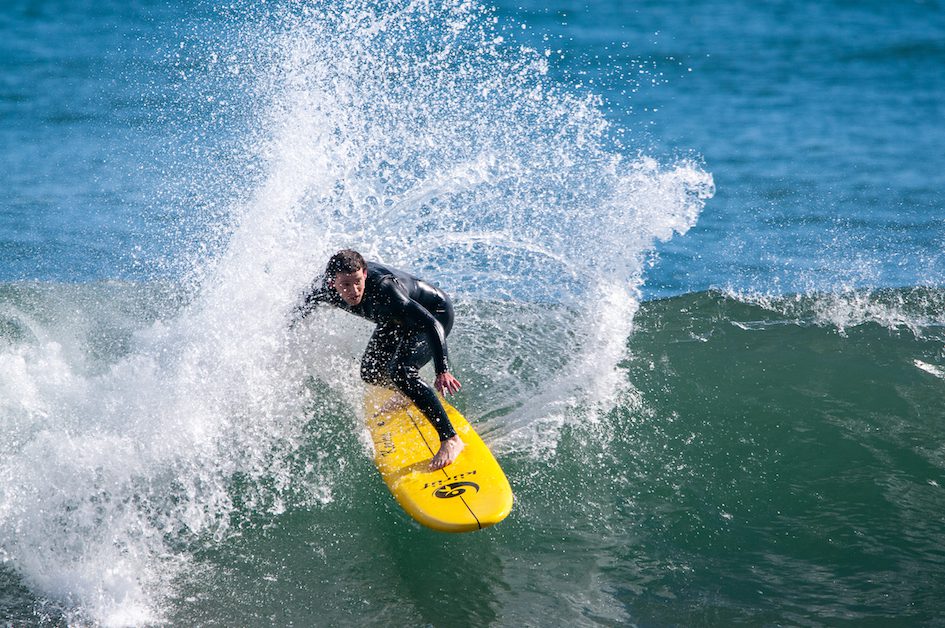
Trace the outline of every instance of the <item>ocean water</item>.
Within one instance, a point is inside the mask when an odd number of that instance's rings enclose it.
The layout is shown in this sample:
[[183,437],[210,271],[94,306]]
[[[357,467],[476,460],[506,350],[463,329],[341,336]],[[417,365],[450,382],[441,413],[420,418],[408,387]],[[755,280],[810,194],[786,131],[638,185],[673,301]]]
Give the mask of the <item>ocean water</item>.
[[[917,626],[945,625],[945,176],[945,6],[940,2],[477,2],[471,1],[81,2],[13,0],[0,7],[0,444],[0,618],[4,625],[77,626],[513,626]],[[458,316],[449,347],[463,390],[455,400],[500,458],[517,498],[507,521],[475,534],[447,535],[419,528],[400,510],[376,475],[362,428],[358,359],[371,327],[334,311],[289,330],[287,315],[331,251],[349,246],[435,281],[455,298]]]

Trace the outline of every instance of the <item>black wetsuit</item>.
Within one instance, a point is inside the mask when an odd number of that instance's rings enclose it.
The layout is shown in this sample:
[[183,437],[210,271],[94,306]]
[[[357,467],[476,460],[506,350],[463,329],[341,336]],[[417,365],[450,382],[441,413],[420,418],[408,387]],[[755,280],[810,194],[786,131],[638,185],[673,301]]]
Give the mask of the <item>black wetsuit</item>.
[[367,262],[367,277],[362,299],[358,305],[351,306],[321,278],[315,282],[299,307],[299,314],[304,317],[319,303],[326,303],[367,319],[377,324],[362,358],[361,378],[368,383],[398,389],[418,407],[435,428],[442,441],[457,435],[434,390],[419,377],[419,369],[433,359],[437,375],[449,371],[446,340],[453,323],[453,306],[447,295],[437,288],[402,271],[373,262]]

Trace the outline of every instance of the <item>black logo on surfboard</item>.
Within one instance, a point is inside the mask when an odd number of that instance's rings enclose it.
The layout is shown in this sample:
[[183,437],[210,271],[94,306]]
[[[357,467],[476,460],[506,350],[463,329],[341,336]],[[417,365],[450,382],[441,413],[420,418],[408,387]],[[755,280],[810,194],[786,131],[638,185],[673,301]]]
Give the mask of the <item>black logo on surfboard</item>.
[[466,482],[454,482],[441,486],[434,491],[434,496],[438,498],[446,499],[458,497],[466,492],[467,488],[474,488],[477,493],[479,490],[479,485],[473,482],[464,481]]

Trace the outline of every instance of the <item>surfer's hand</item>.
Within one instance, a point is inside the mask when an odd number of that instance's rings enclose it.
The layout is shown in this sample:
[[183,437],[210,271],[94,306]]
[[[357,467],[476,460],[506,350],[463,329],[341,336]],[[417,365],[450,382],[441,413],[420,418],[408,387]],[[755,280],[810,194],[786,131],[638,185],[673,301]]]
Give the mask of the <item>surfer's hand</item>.
[[301,307],[297,307],[288,314],[288,329],[293,332],[303,321],[306,317],[308,313]]
[[461,386],[460,382],[448,372],[437,374],[435,381],[434,386],[442,395],[453,394],[460,390]]

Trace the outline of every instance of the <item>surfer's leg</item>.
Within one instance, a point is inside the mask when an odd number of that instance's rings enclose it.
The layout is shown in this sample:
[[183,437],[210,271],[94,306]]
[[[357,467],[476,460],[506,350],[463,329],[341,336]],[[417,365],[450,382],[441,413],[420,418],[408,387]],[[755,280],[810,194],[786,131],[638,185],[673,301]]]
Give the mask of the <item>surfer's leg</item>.
[[454,462],[465,445],[456,432],[435,390],[421,379],[419,372],[420,368],[432,359],[432,351],[424,336],[417,334],[408,334],[399,347],[392,361],[391,377],[396,386],[418,407],[437,432],[441,443],[440,448],[431,461],[430,470],[438,470]]
[[370,384],[387,388],[396,388],[391,378],[391,372],[394,356],[402,340],[401,334],[392,326],[379,325],[372,334],[361,360],[360,374],[363,381]]
[[396,365],[391,372],[391,379],[398,389],[414,403],[436,430],[441,442],[451,438],[457,434],[456,433],[443,406],[432,387],[427,384],[421,379],[418,368],[414,365],[401,363]]
[[434,471],[445,467],[455,461],[463,448],[464,444],[456,432],[443,406],[432,387],[423,382],[419,375],[419,368],[409,364],[399,364],[392,373],[393,381],[398,387],[420,410],[436,431],[441,442],[440,447],[430,463],[429,468]]
[[[441,442],[441,447],[431,462],[431,470],[443,468],[454,461],[464,446],[449,419],[447,414],[434,389],[420,378],[419,369],[432,360],[433,352],[424,335],[416,332],[404,332],[401,327],[380,325],[373,333],[363,356],[361,364],[361,377],[365,382],[398,390],[414,404],[435,429]],[[448,334],[451,328],[453,315],[452,308],[448,302],[433,312]]]
[[384,403],[370,410],[374,416],[386,412],[394,411],[409,405],[410,401],[397,388],[392,379],[390,374],[393,357],[401,341],[400,334],[390,327],[379,326],[374,332],[362,357],[360,373],[362,380],[369,384],[397,391]]

